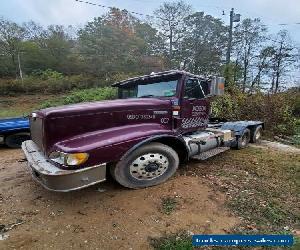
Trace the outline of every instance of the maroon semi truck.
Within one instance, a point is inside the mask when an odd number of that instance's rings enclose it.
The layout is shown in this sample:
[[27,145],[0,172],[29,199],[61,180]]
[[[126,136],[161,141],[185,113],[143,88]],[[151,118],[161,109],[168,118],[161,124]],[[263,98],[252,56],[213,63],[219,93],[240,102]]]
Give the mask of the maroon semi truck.
[[26,156],[33,178],[46,188],[50,190],[64,192],[83,188],[104,181],[109,170],[115,180],[122,185],[129,188],[142,188],[162,183],[171,177],[176,171],[180,163],[185,162],[191,158],[203,160],[232,148],[245,148],[249,142],[255,142],[260,139],[264,123],[257,121],[217,122],[217,119],[210,119],[210,101],[213,96],[224,94],[224,79],[219,77],[206,78],[186,72],[172,70],[133,78],[113,84],[118,90],[118,99],[114,100],[70,105],[40,110],[31,114],[30,119],[31,140],[26,141],[21,145]]

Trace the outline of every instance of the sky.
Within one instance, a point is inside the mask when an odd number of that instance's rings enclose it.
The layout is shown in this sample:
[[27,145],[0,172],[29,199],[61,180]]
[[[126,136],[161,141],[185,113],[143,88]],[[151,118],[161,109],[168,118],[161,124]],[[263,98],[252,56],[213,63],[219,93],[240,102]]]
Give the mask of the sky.
[[[235,13],[241,14],[241,18],[260,18],[267,26],[269,33],[274,34],[281,29],[287,29],[294,43],[300,47],[300,0],[185,0],[185,2],[191,4],[194,11],[202,11],[215,17],[221,18],[225,24],[229,24],[229,13],[231,8],[235,8]],[[109,9],[90,5],[72,0],[0,0],[0,17],[19,23],[26,22],[32,20],[46,26],[52,24],[56,24],[71,25],[77,27],[82,27],[86,22],[90,21],[95,17],[105,13]],[[87,1],[108,6],[112,6],[137,12],[151,15],[154,10],[158,8],[160,4],[165,0],[84,0]],[[300,81],[300,71],[293,75]],[[222,15],[224,10],[225,15]],[[286,24],[284,26],[279,24]]]
[[[235,12],[241,14],[242,18],[252,17],[250,18],[259,17],[267,25],[271,33],[275,33],[283,28],[287,29],[290,33],[293,40],[300,45],[300,0],[186,0],[184,1],[192,5],[195,11],[203,11],[208,14],[221,18],[227,25],[229,21],[229,13],[231,8],[235,7]],[[78,2],[74,0],[0,0],[0,16],[20,23],[32,20],[44,25],[57,24],[80,26],[84,25],[88,21],[106,12],[107,9]],[[109,6],[115,6],[122,9],[126,9],[147,14],[151,14],[165,0],[86,0],[88,1]],[[288,24],[284,26],[278,25],[283,23]],[[225,15],[221,15],[224,9]]]

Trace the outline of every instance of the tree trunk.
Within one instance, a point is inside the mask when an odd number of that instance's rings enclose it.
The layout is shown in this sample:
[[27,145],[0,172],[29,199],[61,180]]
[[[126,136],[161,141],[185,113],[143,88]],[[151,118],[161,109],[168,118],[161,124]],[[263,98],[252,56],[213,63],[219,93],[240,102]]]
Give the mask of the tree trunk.
[[276,73],[275,88],[275,94],[278,90],[279,86],[280,70],[281,66],[282,54],[283,46],[283,42],[280,43],[280,48],[279,50],[277,63],[276,68]]
[[275,93],[277,93],[279,86],[279,79],[280,75],[279,68],[276,73],[275,89]]
[[271,88],[271,92],[273,93],[274,92],[275,80],[275,76],[273,73],[272,77]]
[[169,43],[169,56],[170,66],[172,67],[173,51],[173,31],[172,26],[169,21],[170,32]]
[[243,92],[245,92],[246,86],[247,77],[247,73],[248,63],[246,59],[244,62],[243,77]]

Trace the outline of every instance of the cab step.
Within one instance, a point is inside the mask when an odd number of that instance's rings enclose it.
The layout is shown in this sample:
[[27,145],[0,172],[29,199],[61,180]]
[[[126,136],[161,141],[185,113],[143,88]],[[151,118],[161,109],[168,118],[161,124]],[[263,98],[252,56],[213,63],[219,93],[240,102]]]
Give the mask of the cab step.
[[216,155],[226,151],[230,149],[230,147],[216,147],[218,148],[214,148],[210,150],[203,152],[197,155],[195,155],[191,157],[192,159],[201,160],[205,160]]

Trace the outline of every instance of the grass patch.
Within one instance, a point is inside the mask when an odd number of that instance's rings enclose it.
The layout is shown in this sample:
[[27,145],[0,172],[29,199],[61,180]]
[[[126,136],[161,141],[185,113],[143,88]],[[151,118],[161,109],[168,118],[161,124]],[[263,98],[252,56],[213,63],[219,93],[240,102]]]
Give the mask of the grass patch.
[[199,175],[207,177],[212,185],[228,195],[227,206],[239,216],[243,218],[243,222],[236,231],[247,233],[259,232],[264,233],[274,233],[283,231],[285,228],[294,229],[300,225],[300,215],[299,206],[295,205],[300,203],[300,155],[286,154],[285,152],[273,151],[255,148],[250,148],[238,151],[230,151],[224,154],[204,162],[204,168],[194,168],[193,171],[198,172]]
[[25,95],[21,96],[2,96],[0,99],[0,118],[10,117],[25,116],[29,115],[32,111],[39,109],[40,105],[47,100],[47,101],[51,101],[55,98],[60,99],[62,98],[61,95],[54,95],[56,96],[50,95]]
[[73,104],[77,103],[86,102],[98,101],[115,99],[117,94],[117,90],[115,88],[109,87],[106,87],[102,88],[96,88],[80,90],[75,90],[66,95],[64,98],[58,98],[51,100],[42,103],[41,108],[45,108],[58,106],[62,105]]
[[14,117],[21,116],[26,116],[30,113],[24,112],[22,111],[24,110],[14,109],[10,109],[8,110],[0,110],[0,118]]
[[294,244],[292,248],[290,249],[295,250],[299,250],[300,248],[300,237],[294,237]]
[[163,199],[162,197],[161,206],[161,211],[165,214],[169,215],[176,209],[177,203],[176,199],[173,197],[164,197]]
[[193,249],[191,236],[186,232],[180,232],[178,233],[164,236],[160,238],[154,238],[150,239],[150,243],[153,248],[159,250],[189,250]]

